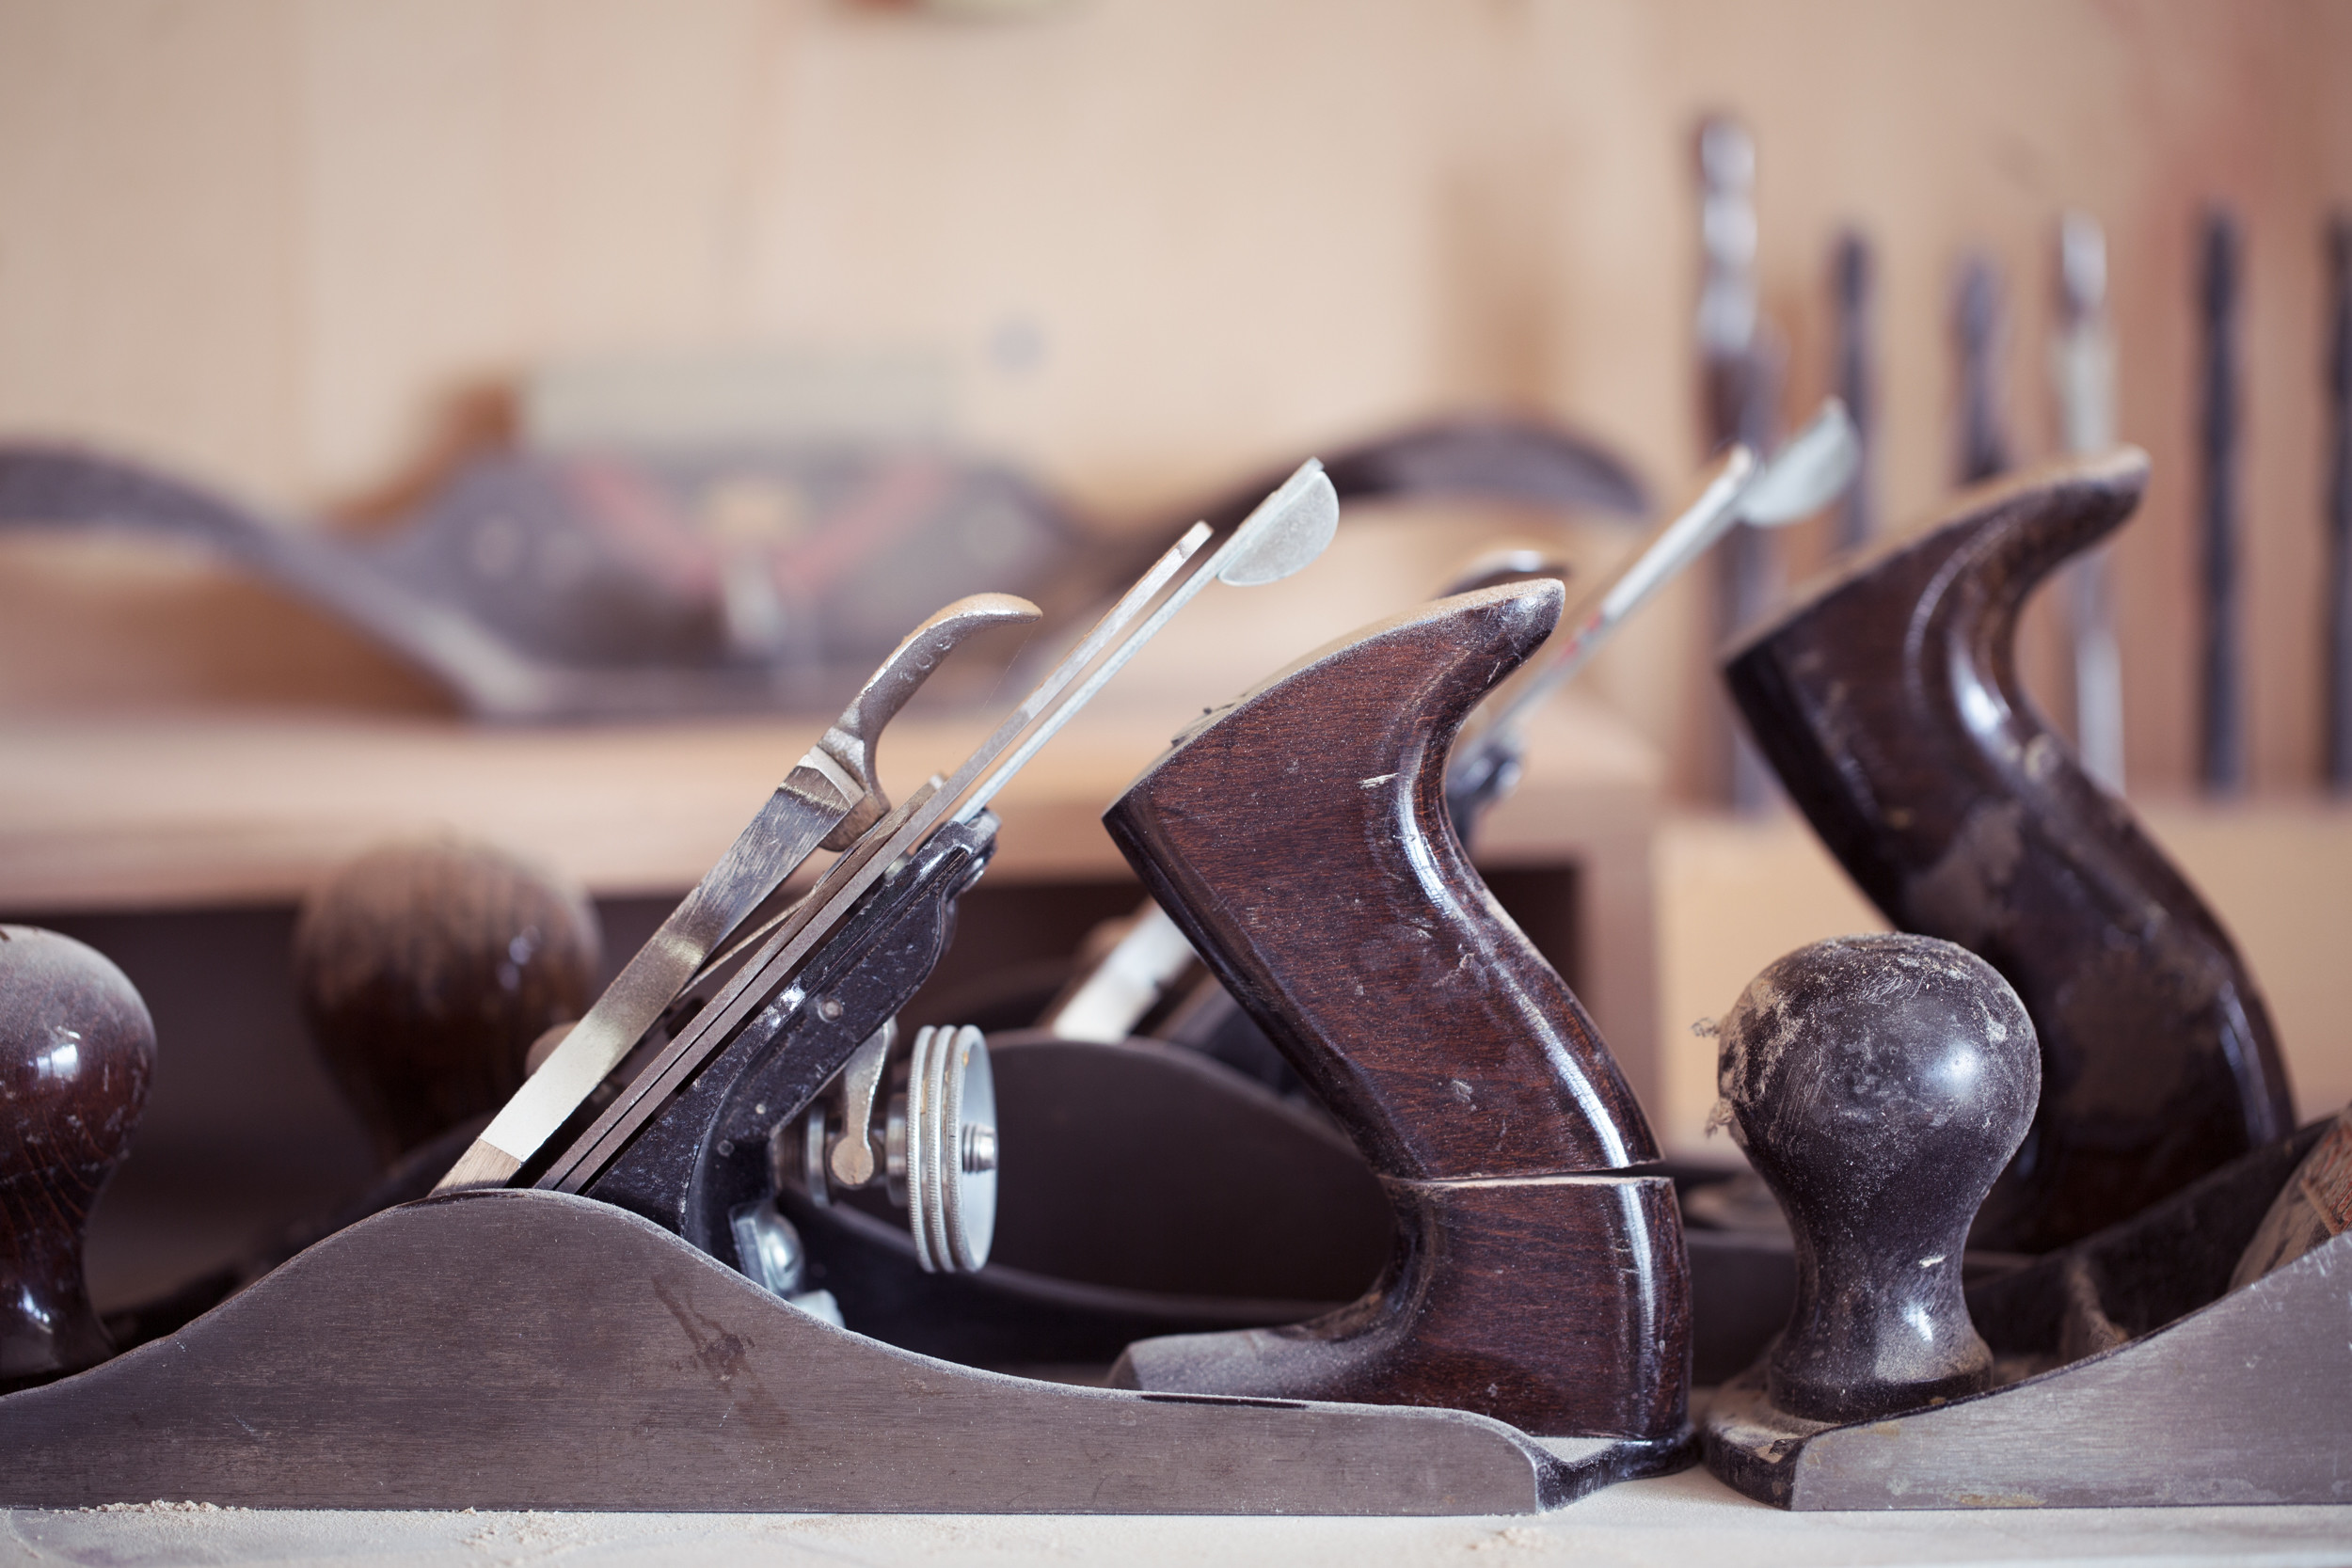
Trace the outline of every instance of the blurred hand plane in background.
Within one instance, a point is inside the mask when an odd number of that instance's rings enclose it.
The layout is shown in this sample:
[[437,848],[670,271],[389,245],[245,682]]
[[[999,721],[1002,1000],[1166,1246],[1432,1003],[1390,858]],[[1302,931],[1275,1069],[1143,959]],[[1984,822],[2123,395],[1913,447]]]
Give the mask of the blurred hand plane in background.
[[[818,708],[840,702],[909,626],[944,600],[984,588],[1035,599],[1054,625],[1073,627],[1137,569],[1168,529],[1088,519],[1016,468],[955,451],[918,420],[856,406],[921,400],[834,376],[750,375],[739,365],[696,373],[612,370],[535,376],[526,389],[520,440],[466,453],[398,520],[361,538],[281,522],[186,479],[65,443],[0,442],[0,529],[122,530],[197,548],[327,612],[421,671],[476,718],[529,721]],[[1638,517],[1647,502],[1629,466],[1596,442],[1539,419],[1483,415],[1413,424],[1341,451],[1329,468],[1340,496],[1493,499],[1551,510]],[[1228,531],[1268,487],[1254,475],[1183,514]]]

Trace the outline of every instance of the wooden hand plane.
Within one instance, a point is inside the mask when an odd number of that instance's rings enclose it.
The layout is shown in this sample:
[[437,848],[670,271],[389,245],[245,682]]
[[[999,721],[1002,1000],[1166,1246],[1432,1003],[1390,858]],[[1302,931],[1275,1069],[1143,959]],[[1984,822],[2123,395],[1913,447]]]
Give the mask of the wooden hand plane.
[[2268,1014],[2255,982],[2218,921],[2121,800],[2090,779],[2018,684],[2013,645],[2018,615],[2030,592],[2062,563],[2099,542],[2132,515],[2147,481],[2146,456],[2128,450],[2105,458],[2061,462],[1963,493],[1942,519],[1843,570],[1738,648],[1724,667],[1732,692],[1760,747],[1827,847],[1898,928],[1951,940],[1985,958],[2016,989],[2034,1022],[2044,1056],[2041,1106],[2021,1148],[1979,1215],[1971,1240],[1979,1247],[2036,1253],[2076,1241],[2290,1131],[2293,1101]]
[[[824,442],[694,451],[474,452],[418,513],[363,541],[338,540],[330,528],[292,526],[176,477],[95,452],[49,443],[0,442],[0,531],[95,528],[163,539],[250,573],[344,624],[441,687],[469,713],[497,720],[672,715],[685,710],[757,712],[837,702],[920,614],[972,580],[1013,587],[1068,619],[1150,562],[1136,545],[1161,531],[1089,520],[1016,471],[929,449]],[[1543,420],[1473,417],[1390,432],[1333,457],[1328,473],[1341,497],[1480,496],[1629,518],[1646,510],[1641,486],[1624,462],[1596,443]],[[1238,524],[1271,485],[1253,482],[1220,490],[1202,513],[1221,533]]]
[[[1989,965],[1953,943],[1902,934],[1831,939],[1781,958],[1756,978],[1721,1025],[1721,1087],[1734,1132],[1788,1212],[1799,1260],[1799,1291],[1786,1327],[1755,1367],[1720,1388],[1705,1420],[1708,1464],[1724,1481],[1758,1499],[1801,1510],[2352,1501],[2342,1456],[2352,1431],[2343,1392],[2352,1370],[2352,1306],[2342,1278],[2351,1260],[2352,1123],[2328,1140],[2318,1127],[2248,1154],[2115,1227],[2009,1271],[1963,1283],[1962,1245],[1977,1206],[2030,1125],[2040,1053],[2021,999]],[[2282,1247],[2265,1211],[2314,1214]]]
[[1445,1405],[1493,1415],[1534,1433],[1615,1440],[1621,1475],[1674,1466],[1687,1451],[1688,1288],[1672,1182],[1629,1169],[1658,1157],[1643,1116],[1579,1002],[1493,900],[1468,863],[1445,810],[1445,755],[1462,719],[1554,629],[1565,592],[1547,580],[1468,594],[1381,623],[1310,657],[1196,725],[1104,815],[1106,826],[1160,903],[1380,1176],[1398,1217],[1393,1254],[1370,1293],[1338,1313],[1293,1327],[1152,1339],[1131,1346],[1113,1377],[1139,1389]]
[[[1269,581],[1313,559],[1337,515],[1311,465],[1181,583],[1174,579],[1208,531],[1188,534],[958,771],[888,810],[830,865],[813,892],[718,961],[709,990],[669,1011],[611,1082],[515,1157],[513,1184],[453,1185],[342,1229],[182,1329],[75,1375],[0,1399],[0,1503],[50,1507],[170,1498],[271,1507],[362,1507],[1386,1513],[1522,1512],[1560,1504],[1628,1472],[1628,1444],[1613,1435],[1533,1436],[1479,1411],[1089,1387],[1015,1378],[931,1359],[833,1325],[780,1287],[791,1246],[772,1199],[801,1114],[846,1064],[853,1069],[947,939],[956,901],[993,847],[987,798],[1147,637],[1208,580]],[[954,1231],[956,1177],[979,1173],[994,1150],[984,1125],[959,1122],[940,1063],[965,1050],[966,1030],[917,1055],[906,1101],[946,1091],[948,1138],[889,1137],[892,1170],[925,1189],[910,1212],[948,1222],[931,1239],[967,1269],[986,1243]],[[1555,1203],[1598,1237],[1617,1211],[1646,1216],[1659,1199],[1638,1182],[1597,1204]],[[4,1057],[58,1061],[46,1011]],[[103,1170],[47,1172],[55,1193],[93,1191]]]

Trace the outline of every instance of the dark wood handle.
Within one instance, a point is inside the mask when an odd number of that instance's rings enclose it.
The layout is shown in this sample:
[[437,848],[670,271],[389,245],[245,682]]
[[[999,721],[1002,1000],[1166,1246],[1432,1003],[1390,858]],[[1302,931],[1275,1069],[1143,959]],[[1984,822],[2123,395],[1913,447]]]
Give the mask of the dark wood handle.
[[1662,1177],[1562,1177],[1479,1182],[1385,1183],[1398,1218],[1394,1259],[1373,1291],[1353,1306],[1302,1325],[1158,1338],[1131,1344],[1112,1373],[1113,1386],[1154,1390],[1445,1406],[1491,1416],[1540,1435],[1612,1436],[1668,1442],[1686,1428],[1691,1333],[1687,1262],[1672,1180]]
[[1668,1180],[1582,1176],[1656,1158],[1646,1123],[1574,995],[1499,908],[1468,863],[1444,804],[1445,759],[1464,717],[1554,629],[1565,594],[1554,580],[1465,594],[1377,624],[1281,673],[1193,728],[1112,806],[1104,822],[1164,909],[1380,1173],[1400,1219],[1394,1254],[1373,1291],[1346,1308],[1290,1328],[1145,1340],[1131,1346],[1116,1376],[1148,1390],[1448,1405],[1481,1411],[1538,1433],[1624,1438],[1627,1465],[1671,1468],[1688,1429],[1689,1288],[1677,1212]]
[[498,1111],[524,1081],[526,1053],[544,1030],[582,1017],[594,998],[601,943],[596,915],[582,895],[543,870],[491,846],[438,837],[381,846],[342,865],[305,900],[294,931],[294,962],[299,1005],[322,1060],[368,1130],[385,1167],[453,1127]]
[[1105,813],[1105,825],[1155,897],[1383,1175],[1409,1180],[1543,1175],[1618,1168],[1657,1158],[1649,1130],[1597,1030],[1566,986],[1497,905],[1468,862],[1445,814],[1445,755],[1470,709],[1550,634],[1565,598],[1560,583],[1547,580],[1461,595],[1391,618],[1293,667],[1196,726]]
[[20,926],[0,926],[0,1103],[6,1106],[6,1136],[0,1138],[0,1392],[72,1373],[108,1358],[114,1349],[91,1308],[84,1273],[85,1228],[90,1210],[128,1150],[154,1068],[155,1034],[147,1007],[121,970],[97,952],[58,933]]
[[2128,450],[2101,459],[2053,464],[1962,495],[1946,517],[1837,575],[1733,654],[1724,670],[1736,701],[1788,789],[1849,873],[1899,927],[1960,942],[1988,959],[2020,994],[2042,1039],[2044,1081],[2034,1126],[1978,1218],[1977,1244],[2036,1251],[2066,1243],[2123,1217],[2290,1128],[2293,1107],[2266,1008],[2221,926],[2122,801],[2090,781],[2019,686],[2013,652],[2017,615],[2033,590],[2058,567],[2118,528],[2136,507],[2148,479],[2145,454]]

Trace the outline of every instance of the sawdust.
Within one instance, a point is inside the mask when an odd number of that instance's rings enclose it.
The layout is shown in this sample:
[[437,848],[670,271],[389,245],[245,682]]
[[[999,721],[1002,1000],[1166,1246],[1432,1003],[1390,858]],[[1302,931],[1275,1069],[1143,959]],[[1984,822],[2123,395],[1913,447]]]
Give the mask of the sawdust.
[[86,1513],[126,1513],[151,1515],[163,1514],[214,1514],[248,1511],[225,1509],[219,1505],[205,1502],[156,1499],[149,1502],[119,1502],[87,1507],[77,1511]]
[[592,1533],[578,1517],[538,1510],[491,1514],[491,1521],[461,1538],[461,1544],[501,1564],[517,1564],[589,1543]]
[[1540,1549],[1548,1544],[1548,1539],[1544,1531],[1524,1526],[1511,1526],[1498,1530],[1468,1544],[1468,1549],[1473,1551],[1502,1549]]

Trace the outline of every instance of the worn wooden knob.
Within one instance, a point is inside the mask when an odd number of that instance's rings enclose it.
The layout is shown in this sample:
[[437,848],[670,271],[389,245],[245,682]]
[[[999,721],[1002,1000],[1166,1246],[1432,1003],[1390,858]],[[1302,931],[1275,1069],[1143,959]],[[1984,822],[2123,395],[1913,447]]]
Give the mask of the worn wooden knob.
[[1722,1024],[1719,1083],[1735,1137],[1783,1206],[1794,1236],[1800,1279],[1790,1324],[1768,1357],[1767,1388],[1772,1403],[1790,1415],[1824,1421],[1860,1420],[1988,1387],[1993,1357],[1968,1317],[1962,1288],[1962,1259],[1970,1221],[2029,1126],[2040,1092],[2040,1050],[2024,1005],[1992,966],[1952,942],[1909,935],[1847,937],[1811,944],[1774,962],[1753,981]]
[[0,1390],[42,1382],[99,1363],[113,1350],[90,1306],[84,1272],[84,1240],[87,1214],[129,1148],[154,1068],[153,1022],[135,989],[114,963],[80,942],[32,927],[0,926],[0,1101],[5,1101],[6,1132],[0,1136]]
[[523,1082],[528,1048],[548,1027],[580,1017],[595,996],[601,942],[596,914],[582,894],[538,867],[490,846],[445,837],[383,846],[341,867],[304,902],[294,934],[294,973],[302,1010],[321,1057],[371,1133],[385,1163],[468,1120],[496,1112]]

